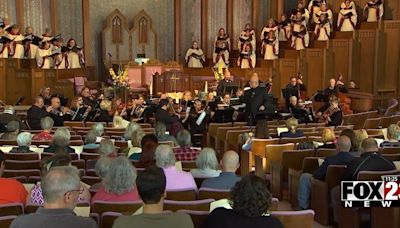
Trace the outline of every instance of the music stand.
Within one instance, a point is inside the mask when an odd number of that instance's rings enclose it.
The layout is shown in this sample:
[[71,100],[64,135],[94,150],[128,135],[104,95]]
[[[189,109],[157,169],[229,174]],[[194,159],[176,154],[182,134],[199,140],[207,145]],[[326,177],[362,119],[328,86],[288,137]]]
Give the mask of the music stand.
[[226,109],[222,110],[216,110],[214,116],[214,121],[212,122],[219,123],[226,123],[233,122],[233,118],[232,118],[234,111],[234,109]]
[[237,94],[235,93],[237,92],[239,87],[236,85],[228,85],[224,87],[224,94],[229,93],[232,98],[233,94]]

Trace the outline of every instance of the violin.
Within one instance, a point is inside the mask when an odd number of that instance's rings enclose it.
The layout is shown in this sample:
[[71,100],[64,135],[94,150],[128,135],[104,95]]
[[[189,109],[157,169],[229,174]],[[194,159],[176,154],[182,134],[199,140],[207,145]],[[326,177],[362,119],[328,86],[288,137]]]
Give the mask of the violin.
[[331,106],[326,110],[325,110],[319,118],[318,121],[320,123],[328,123],[329,121],[329,117],[333,114],[341,110],[338,108],[332,108]]

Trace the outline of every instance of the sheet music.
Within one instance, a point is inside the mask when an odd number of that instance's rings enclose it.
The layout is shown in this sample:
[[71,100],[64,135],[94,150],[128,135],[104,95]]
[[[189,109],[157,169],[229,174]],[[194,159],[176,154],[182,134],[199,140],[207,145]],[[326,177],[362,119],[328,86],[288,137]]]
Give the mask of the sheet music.
[[200,115],[196,121],[196,123],[199,127],[200,126],[206,116],[206,112],[204,111],[202,111]]

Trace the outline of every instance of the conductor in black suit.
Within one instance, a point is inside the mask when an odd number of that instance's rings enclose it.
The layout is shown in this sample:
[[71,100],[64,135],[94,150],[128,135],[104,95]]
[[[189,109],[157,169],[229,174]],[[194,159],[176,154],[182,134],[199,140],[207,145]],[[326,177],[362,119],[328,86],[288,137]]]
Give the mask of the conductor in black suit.
[[257,120],[257,115],[264,114],[266,115],[275,112],[275,106],[273,102],[273,96],[267,93],[266,87],[261,87],[257,73],[254,73],[251,77],[249,84],[250,85],[250,89],[244,91],[244,94],[240,97],[239,101],[246,104],[245,115],[245,120],[251,125],[255,125]]

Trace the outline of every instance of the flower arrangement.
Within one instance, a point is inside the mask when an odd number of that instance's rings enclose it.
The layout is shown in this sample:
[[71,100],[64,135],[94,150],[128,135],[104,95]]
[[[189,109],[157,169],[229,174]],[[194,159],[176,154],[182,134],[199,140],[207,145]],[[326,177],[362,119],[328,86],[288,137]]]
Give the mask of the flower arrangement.
[[127,76],[128,76],[128,72],[125,68],[125,70],[122,70],[120,67],[117,75],[111,67],[109,70],[109,72],[111,76],[113,86],[121,88],[128,88],[130,87],[129,80]]

